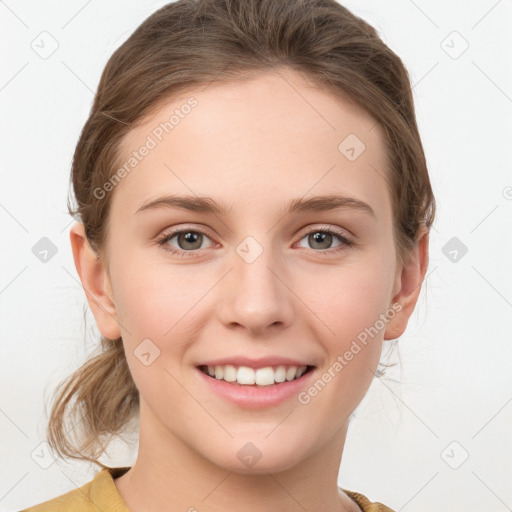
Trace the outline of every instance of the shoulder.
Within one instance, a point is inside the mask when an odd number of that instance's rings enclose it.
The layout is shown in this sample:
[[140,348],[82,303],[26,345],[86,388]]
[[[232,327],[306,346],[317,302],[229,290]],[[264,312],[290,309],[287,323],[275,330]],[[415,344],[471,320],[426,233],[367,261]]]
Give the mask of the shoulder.
[[364,512],[394,512],[392,509],[383,504],[379,502],[371,502],[367,497],[360,493],[353,491],[342,489],[349,497],[359,505],[360,509]]
[[91,489],[94,479],[84,485],[59,496],[39,504],[32,506],[21,511],[22,512],[65,512],[73,509],[76,512],[88,512],[94,510],[94,506],[91,502],[90,496],[91,494]]
[[122,466],[122,468],[106,468],[97,473],[94,478],[82,486],[67,492],[57,497],[22,510],[19,512],[69,512],[71,509],[74,512],[98,512],[98,510],[109,510],[109,512],[124,512],[125,508],[119,502],[119,495],[117,494],[113,479],[129,469]]

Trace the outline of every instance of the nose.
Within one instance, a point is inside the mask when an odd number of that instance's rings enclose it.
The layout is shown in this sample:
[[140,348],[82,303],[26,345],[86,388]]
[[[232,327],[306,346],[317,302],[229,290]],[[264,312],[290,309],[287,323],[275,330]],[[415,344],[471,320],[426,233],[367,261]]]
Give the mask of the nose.
[[243,252],[233,254],[231,269],[220,289],[218,314],[223,324],[230,329],[238,328],[247,330],[252,336],[260,336],[265,335],[266,331],[272,332],[278,327],[285,328],[291,325],[294,316],[293,293],[287,285],[286,273],[279,264],[278,259],[271,254],[271,250],[264,250],[254,260],[245,257]]

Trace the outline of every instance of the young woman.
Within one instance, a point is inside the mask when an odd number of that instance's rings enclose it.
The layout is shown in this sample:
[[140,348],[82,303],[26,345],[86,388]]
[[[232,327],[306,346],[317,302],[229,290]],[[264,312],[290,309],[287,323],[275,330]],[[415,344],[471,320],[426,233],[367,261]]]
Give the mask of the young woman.
[[[416,122],[409,78],[401,60],[383,43],[374,29],[334,0],[180,0],[163,7],[146,19],[108,61],[73,158],[72,177],[76,206],[68,209],[77,221],[69,233],[76,267],[101,336],[101,350],[63,384],[55,401],[48,430],[50,445],[62,456],[95,462],[103,469],[87,484],[26,511],[249,511],[278,510],[287,512],[388,511],[392,509],[336,484],[351,414],[366,394],[381,358],[382,342],[402,336],[417,300],[428,263],[428,236],[436,206]],[[120,434],[132,418],[139,418],[138,458],[132,467],[107,467],[98,460],[112,436]]]

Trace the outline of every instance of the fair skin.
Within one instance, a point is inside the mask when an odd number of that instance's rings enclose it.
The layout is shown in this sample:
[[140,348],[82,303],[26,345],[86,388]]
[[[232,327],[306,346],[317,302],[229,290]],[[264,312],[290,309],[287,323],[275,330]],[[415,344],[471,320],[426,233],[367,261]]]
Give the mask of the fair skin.
[[[215,83],[186,92],[160,108],[122,140],[123,162],[146,141],[147,135],[193,95],[199,103],[117,186],[113,193],[107,244],[109,267],[89,248],[81,222],[72,227],[70,236],[75,263],[100,332],[111,339],[122,337],[128,364],[140,394],[140,428],[138,457],[132,469],[114,482],[130,511],[145,512],[160,510],[206,510],[210,512],[278,510],[288,512],[359,511],[359,507],[338,488],[337,479],[350,416],[367,391],[380,358],[383,340],[402,336],[417,300],[428,263],[428,231],[422,230],[405,266],[398,265],[392,232],[392,202],[385,179],[384,132],[364,110],[310,83],[293,71],[279,71],[232,83]],[[300,357],[313,363],[319,378],[365,329],[371,327],[394,303],[402,307],[323,390],[307,404],[299,403],[296,397],[275,406],[254,410],[242,409],[210,391],[197,376],[197,362],[231,355]],[[136,213],[143,204],[163,194],[207,196],[227,206],[227,215],[163,208]],[[282,215],[290,200],[330,194],[354,197],[368,204],[376,215],[352,207]],[[156,240],[173,229],[205,230],[197,245],[175,237],[165,245],[184,254],[184,258],[165,251]],[[355,161],[349,161],[337,148],[349,133],[356,134],[367,147]],[[160,349],[160,356],[147,367],[133,354],[137,347],[147,337]],[[250,264],[235,250],[247,236],[252,236],[264,251]],[[236,453],[250,440],[262,454],[261,459],[250,468],[243,465]],[[323,244],[306,235],[320,231],[322,226],[335,229],[355,243],[349,247],[334,236]],[[323,256],[325,249],[338,250]]]

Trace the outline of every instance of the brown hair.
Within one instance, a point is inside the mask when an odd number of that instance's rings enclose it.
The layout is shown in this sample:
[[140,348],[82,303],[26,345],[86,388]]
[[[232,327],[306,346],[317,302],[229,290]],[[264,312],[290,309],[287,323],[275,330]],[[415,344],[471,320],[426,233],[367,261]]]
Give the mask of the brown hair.
[[[89,244],[108,267],[108,256],[104,250],[109,218],[110,193],[98,200],[93,192],[111,178],[120,164],[118,152],[121,140],[135,126],[172,96],[194,86],[216,81],[241,80],[258,73],[286,68],[296,71],[322,87],[351,99],[366,109],[385,130],[388,156],[387,180],[393,203],[394,236],[398,259],[403,263],[408,252],[415,244],[419,227],[423,224],[430,228],[435,216],[435,203],[415,116],[412,92],[408,73],[399,57],[382,41],[373,27],[334,0],[180,0],[162,7],[146,19],[112,55],[103,71],[89,116],[80,135],[73,158],[71,178],[77,205],[74,209],[68,199],[68,213],[83,222]],[[99,354],[93,356],[58,388],[48,424],[48,442],[62,456],[90,461],[105,467],[97,458],[104,450],[103,438],[120,434],[123,428],[138,412],[139,394],[128,368],[121,338],[113,340],[101,337]],[[72,419],[70,430],[80,423],[79,443],[73,444],[65,426],[66,415]]]

